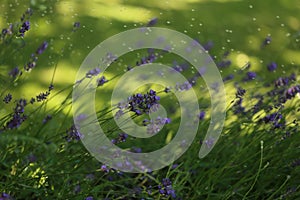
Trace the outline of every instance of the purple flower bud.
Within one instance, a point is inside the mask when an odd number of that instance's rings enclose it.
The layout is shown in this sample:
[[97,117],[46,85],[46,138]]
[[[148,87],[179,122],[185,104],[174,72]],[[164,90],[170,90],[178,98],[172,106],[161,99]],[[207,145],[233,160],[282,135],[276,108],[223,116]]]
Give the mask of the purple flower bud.
[[98,68],[93,68],[95,69],[90,70],[86,73],[86,77],[89,78],[94,77],[92,76],[97,76],[100,72],[101,71],[100,68],[96,67]]
[[6,95],[3,100],[6,104],[10,102],[12,99],[12,95],[10,93]]
[[256,73],[254,72],[248,72],[247,75],[248,79],[251,80],[256,78]]
[[41,54],[45,51],[48,46],[48,42],[46,41],[44,41],[39,47],[36,51],[36,54]]
[[198,115],[199,120],[203,120],[205,116],[205,112],[203,111],[201,111]]
[[269,71],[272,71],[276,70],[277,66],[278,65],[274,62],[272,62],[268,65],[267,66],[267,67]]
[[158,18],[154,17],[156,18],[151,19],[147,24],[148,27],[154,26],[158,21]]

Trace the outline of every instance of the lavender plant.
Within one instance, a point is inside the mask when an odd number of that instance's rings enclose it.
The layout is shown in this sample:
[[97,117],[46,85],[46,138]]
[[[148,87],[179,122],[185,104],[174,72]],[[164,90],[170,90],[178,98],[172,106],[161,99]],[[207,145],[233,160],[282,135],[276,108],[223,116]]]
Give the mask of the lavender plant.
[[[111,63],[111,67],[105,72],[95,65],[81,80],[74,80],[72,84],[61,85],[57,78],[59,69],[64,68],[64,60],[68,58],[68,48],[73,40],[78,43],[83,31],[88,25],[85,20],[68,23],[68,38],[56,53],[54,47],[62,41],[49,38],[39,40],[30,35],[35,24],[39,23],[35,16],[38,5],[26,10],[15,23],[8,23],[3,29],[0,35],[0,185],[0,199],[83,199],[87,200],[100,199],[298,199],[300,194],[299,171],[299,108],[300,100],[299,65],[287,63],[266,54],[269,50],[272,55],[272,48],[277,38],[265,33],[258,43],[258,55],[265,54],[265,61],[259,65],[264,69],[258,69],[256,61],[250,61],[238,67],[234,51],[227,49],[208,37],[195,37],[195,41],[202,41],[204,49],[211,54],[221,74],[227,90],[227,116],[220,140],[208,156],[200,160],[198,154],[201,145],[211,146],[214,141],[203,140],[210,123],[211,111],[208,90],[202,77],[206,72],[205,67],[200,73],[181,58],[166,50],[146,49],[118,57],[108,53],[107,58]],[[181,121],[179,104],[174,94],[179,91],[182,95],[191,90],[196,91],[200,108],[200,113],[191,113],[190,121],[199,124],[198,134],[189,149],[180,158],[170,165],[158,171],[153,171],[143,162],[133,163],[124,159],[123,166],[129,169],[138,166],[144,173],[126,173],[98,161],[80,142],[85,136],[75,124],[72,118],[72,89],[82,84],[86,79],[97,84],[96,107],[97,122],[93,121],[88,122],[101,125],[111,144],[135,153],[146,153],[162,148],[174,138]],[[108,103],[114,85],[124,73],[129,73],[148,63],[166,63],[172,67],[170,74],[180,72],[188,80],[164,87],[158,84],[149,84],[139,88],[131,95],[114,105]],[[43,75],[35,74],[36,69],[44,68],[45,60],[56,58],[46,75],[50,81],[34,82],[42,85],[42,89],[32,96],[27,94],[33,87],[28,86],[29,79]],[[121,118],[121,125],[128,125],[130,120],[145,129],[150,138],[138,138],[125,131],[116,123],[115,118]],[[164,25],[160,17],[153,17],[141,25],[141,32],[146,27]],[[74,120],[85,120],[91,117],[83,113]],[[168,116],[159,116],[159,110],[162,106],[167,112]],[[295,29],[292,36],[298,39],[299,35]],[[299,52],[299,46],[297,42],[293,47]],[[218,92],[218,85],[214,85],[214,89]],[[255,2],[255,6],[265,3]],[[17,59],[15,55],[24,55]],[[111,159],[117,159],[117,153]],[[69,47],[70,52],[76,51]],[[69,74],[64,74],[63,80]],[[180,145],[185,146],[185,140]],[[31,44],[32,48],[26,49]],[[291,66],[286,68],[281,65]]]

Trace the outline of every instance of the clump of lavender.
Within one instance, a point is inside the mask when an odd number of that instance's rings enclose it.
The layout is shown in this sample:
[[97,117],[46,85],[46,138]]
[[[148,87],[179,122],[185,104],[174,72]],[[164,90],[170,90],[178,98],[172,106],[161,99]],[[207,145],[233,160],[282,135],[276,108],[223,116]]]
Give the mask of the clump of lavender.
[[30,28],[30,22],[29,21],[25,21],[25,23],[24,21],[19,31],[21,37],[23,37],[26,31],[27,32]]
[[145,64],[154,62],[157,58],[157,56],[155,54],[154,50],[150,48],[149,50],[148,48],[148,55],[144,57],[141,58],[139,62],[138,60],[136,63],[136,66],[139,66]]
[[76,125],[72,125],[66,132],[66,136],[64,138],[69,142],[71,142],[73,140],[77,140],[77,141],[81,140],[81,139],[83,136],[77,129],[75,126]]
[[86,78],[93,78],[91,77],[96,76],[101,72],[100,68],[96,67],[96,68],[89,70],[86,74]]
[[111,142],[114,144],[118,144],[126,141],[126,140],[128,136],[128,134],[124,133],[119,133],[118,137],[114,139],[113,138]]
[[170,179],[168,178],[164,178],[162,181],[161,185],[158,186],[159,192],[160,194],[164,196],[173,198],[174,200],[176,197],[176,193],[172,186],[172,183]]
[[263,120],[267,125],[267,123],[271,123],[272,124],[274,128],[279,128],[284,127],[285,123],[280,121],[282,120],[283,117],[282,114],[281,114],[277,112],[275,113],[273,113],[268,115],[263,118]]
[[9,93],[4,97],[3,102],[5,102],[6,104],[9,103],[12,99],[12,95]]
[[22,75],[22,72],[18,69],[20,68],[16,67],[12,69],[8,74],[10,76],[14,79],[16,79],[16,77]]
[[25,71],[29,71],[33,69],[36,65],[36,63],[38,59],[38,55],[42,54],[47,48],[48,46],[48,42],[46,41],[44,41],[37,49],[35,53],[31,55],[31,57],[29,61],[28,61],[26,65],[24,65],[24,69]]
[[98,86],[103,86],[104,84],[108,82],[108,80],[104,77],[106,76],[101,76],[101,77],[97,79],[97,86],[100,87]]
[[245,95],[246,91],[246,90],[240,87],[237,88],[236,96],[236,100],[233,105],[233,110],[235,114],[242,113],[246,112],[245,111],[245,107],[242,106],[243,100],[243,96]]
[[0,200],[12,200],[13,198],[8,194],[3,192],[0,197]]
[[150,89],[150,91],[145,94],[144,95],[139,93],[137,94],[135,94],[128,98],[128,109],[138,115],[147,114],[149,114],[150,110],[153,106],[155,106],[159,105],[158,102],[159,104],[160,97],[156,95],[156,91]]
[[14,129],[19,127],[27,118],[28,117],[24,114],[25,106],[27,105],[27,101],[24,99],[20,99],[20,100],[16,102],[16,107],[14,109],[14,113],[13,111],[12,117],[6,124],[4,128],[9,129]]
[[250,81],[255,79],[257,75],[255,72],[249,71],[244,79],[244,81]]
[[287,89],[285,93],[285,97],[288,101],[289,100],[293,98],[299,93],[300,93],[300,85],[296,85],[294,86],[293,86]]

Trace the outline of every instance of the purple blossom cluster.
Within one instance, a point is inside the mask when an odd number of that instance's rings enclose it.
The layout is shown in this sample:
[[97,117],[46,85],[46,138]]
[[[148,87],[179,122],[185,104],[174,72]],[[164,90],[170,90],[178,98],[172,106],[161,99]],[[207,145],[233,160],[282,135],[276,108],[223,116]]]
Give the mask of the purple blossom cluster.
[[73,140],[80,141],[83,136],[77,129],[75,126],[76,125],[72,125],[67,131],[66,129],[66,136],[64,138],[68,141],[66,142],[71,142]]
[[5,102],[7,105],[12,99],[12,95],[9,93],[4,97],[3,102]]
[[11,24],[6,28],[2,29],[2,30],[0,34],[0,39],[3,40],[7,37],[10,36],[15,35],[18,37],[24,37],[25,33],[30,30],[30,23],[29,19],[31,16],[33,12],[31,8],[28,8],[25,13],[24,12],[20,18],[20,22],[19,22],[15,24]]
[[267,125],[267,123],[271,123],[272,124],[274,128],[280,128],[286,125],[285,124],[284,122],[281,122],[283,117],[282,114],[281,114],[277,112],[275,113],[273,113],[268,115],[263,118],[263,120]]
[[289,100],[293,98],[298,94],[300,93],[300,85],[296,85],[294,86],[293,86],[289,88],[285,91],[285,97],[288,101]]
[[139,62],[138,60],[136,63],[136,66],[139,66],[145,64],[154,62],[157,58],[156,53],[155,55],[154,49],[150,49],[152,48],[148,49],[148,55],[144,57],[141,58]]
[[48,46],[48,42],[46,41],[44,41],[37,49],[35,53],[31,54],[31,58],[30,59],[27,63],[28,64],[24,65],[24,69],[25,71],[29,71],[33,69],[35,66],[36,68],[36,63],[38,59],[38,56],[44,52],[47,48]]
[[16,107],[14,109],[14,113],[13,111],[12,117],[6,124],[4,128],[5,129],[14,129],[19,127],[27,118],[28,117],[24,114],[25,108],[26,104],[27,106],[27,101],[25,99],[21,99],[16,102]]
[[159,105],[159,103],[160,97],[156,95],[156,91],[150,89],[150,91],[145,94],[144,95],[139,93],[135,94],[128,98],[128,109],[136,114],[136,115],[149,114],[150,110],[153,106],[155,106]]
[[101,71],[100,68],[96,67],[96,68],[89,70],[86,74],[86,78],[91,78],[98,75]]
[[161,183],[162,184],[158,186],[159,192],[162,195],[167,197],[171,197],[173,199],[177,198],[176,197],[176,193],[172,186],[172,183],[170,179],[168,178],[164,178]]
[[118,137],[114,139],[113,138],[111,142],[114,144],[118,144],[126,141],[126,140],[128,136],[128,134],[124,133],[119,133]]
[[108,82],[108,80],[104,77],[106,76],[101,76],[101,77],[97,79],[97,86],[100,87],[98,86],[103,86],[104,84]]
[[13,200],[13,198],[8,194],[3,192],[0,197],[0,200]]
[[21,37],[23,37],[26,31],[27,32],[30,28],[30,22],[29,21],[25,21],[25,23],[24,21],[19,31]]

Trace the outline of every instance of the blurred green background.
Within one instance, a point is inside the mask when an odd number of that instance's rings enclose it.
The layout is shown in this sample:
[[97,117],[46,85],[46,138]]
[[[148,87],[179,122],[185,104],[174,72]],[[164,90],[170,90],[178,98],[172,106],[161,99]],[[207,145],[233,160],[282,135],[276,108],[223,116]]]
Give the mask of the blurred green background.
[[[126,30],[146,25],[148,21],[156,17],[159,19],[156,26],[170,28],[184,33],[193,38],[197,39],[203,44],[211,41],[215,44],[210,52],[210,56],[216,56],[216,60],[220,60],[224,52],[228,51],[232,52],[229,57],[233,63],[231,69],[222,71],[223,75],[236,72],[234,70],[243,67],[249,60],[251,64],[251,70],[256,71],[261,79],[271,78],[266,66],[270,61],[278,62],[279,68],[275,74],[283,74],[295,69],[299,71],[300,57],[299,49],[300,45],[300,0],[280,0],[276,1],[268,0],[247,0],[243,1],[235,0],[181,0],[163,1],[157,0],[151,1],[117,0],[106,1],[102,0],[88,0],[84,1],[74,0],[49,1],[43,0],[18,1],[2,0],[0,4],[0,27],[5,28],[10,23],[16,22],[29,6],[33,9],[34,13],[31,19],[31,28],[24,38],[26,45],[19,51],[10,56],[2,56],[1,65],[7,66],[11,69],[16,66],[21,66],[28,61],[31,53],[45,40],[50,43],[49,47],[39,60],[38,65],[30,74],[18,92],[29,97],[33,96],[47,88],[52,77],[54,66],[59,58],[55,82],[56,88],[63,88],[68,84],[74,83],[77,70],[85,57],[97,44],[113,35]],[[262,49],[261,44],[267,36],[271,36],[273,44]],[[73,22],[81,22],[81,26],[77,32],[72,32]],[[125,66],[134,62],[126,60],[121,63]]]

